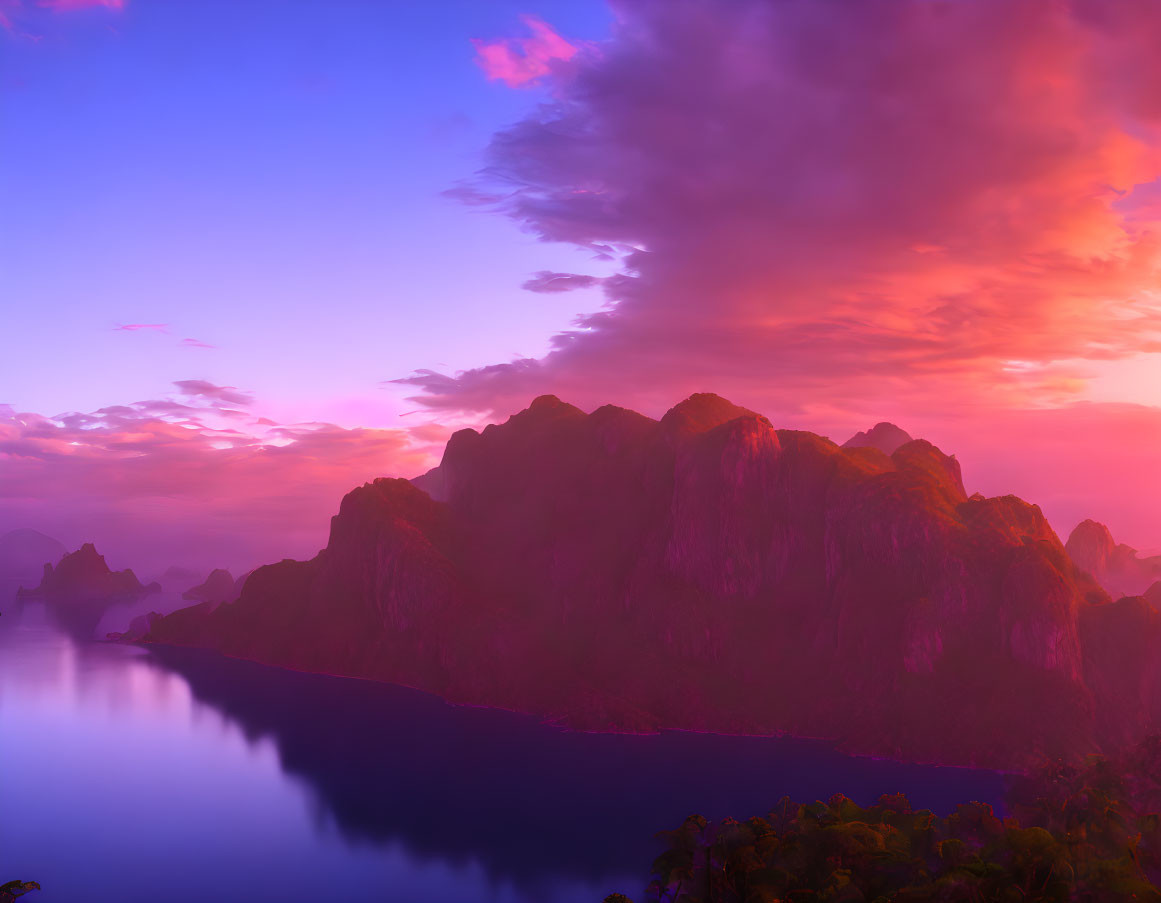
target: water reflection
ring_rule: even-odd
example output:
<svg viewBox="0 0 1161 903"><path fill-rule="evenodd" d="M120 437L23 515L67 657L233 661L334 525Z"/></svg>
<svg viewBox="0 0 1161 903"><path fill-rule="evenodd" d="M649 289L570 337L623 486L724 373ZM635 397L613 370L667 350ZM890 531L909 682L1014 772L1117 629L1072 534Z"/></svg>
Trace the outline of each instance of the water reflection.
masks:
<svg viewBox="0 0 1161 903"><path fill-rule="evenodd" d="M449 705L425 694L399 687L271 669L194 650L153 649L156 663L184 677L195 697L239 723L248 737L274 739L284 771L307 781L322 809L349 839L399 840L413 853L455 861L478 858L493 877L533 886L552 876L586 880L641 871L652 860L655 831L675 826L692 811L712 817L756 814L785 794L806 799L826 798L840 789L860 802L870 802L884 792L906 791L916 804L943 811L968 798L998 803L1003 783L997 775L845 757L821 743L680 733L645 736L567 733L514 713Z"/></svg>
<svg viewBox="0 0 1161 903"><path fill-rule="evenodd" d="M235 888L224 900L319 900L598 901L613 888L639 894L654 849L652 835L696 811L711 817L752 814L784 795L822 799L840 790L862 802L902 789L918 804L945 811L966 797L997 802L1003 785L998 775L843 757L819 743L675 733L647 737L566 733L513 713L452 706L405 688L272 669L193 650L133 648L70 640L44 614L26 609L22 617L0 619L0 810L27 812L18 832L0 823L0 864L45 884L41 900L202 900L197 884L213 873ZM81 883L85 873L121 875L122 886L107 895Z"/></svg>

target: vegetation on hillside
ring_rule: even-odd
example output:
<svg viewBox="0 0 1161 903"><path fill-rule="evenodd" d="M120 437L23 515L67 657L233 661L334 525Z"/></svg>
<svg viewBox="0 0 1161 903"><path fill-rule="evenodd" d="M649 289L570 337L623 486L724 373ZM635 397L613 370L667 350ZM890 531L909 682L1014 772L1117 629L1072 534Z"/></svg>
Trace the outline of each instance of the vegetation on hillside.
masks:
<svg viewBox="0 0 1161 903"><path fill-rule="evenodd" d="M668 847L653 864L653 879L645 894L649 903L774 903L778 901L830 901L834 903L956 901L983 903L1161 901L1161 758L1161 739L1151 739L1116 760L1093 756L1078 764L1054 762L1012 783L1006 817L998 817L988 804L966 802L945 818L913 809L903 795L885 796L866 809L839 794L824 803L796 804L785 798L764 816L712 823L691 815L680 827L661 835ZM628 897L614 893L605 903L631 903Z"/></svg>

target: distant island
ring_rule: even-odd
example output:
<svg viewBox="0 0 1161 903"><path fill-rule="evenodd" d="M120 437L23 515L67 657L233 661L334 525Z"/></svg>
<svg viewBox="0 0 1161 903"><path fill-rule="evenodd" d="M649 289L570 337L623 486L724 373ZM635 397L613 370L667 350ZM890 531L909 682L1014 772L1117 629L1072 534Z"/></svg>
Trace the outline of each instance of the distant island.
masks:
<svg viewBox="0 0 1161 903"><path fill-rule="evenodd" d="M828 738L849 750L909 760L1018 769L1046 757L1124 748L1161 726L1161 614L1155 597L1114 598L1069 555L1038 507L1016 498L966 494L958 460L886 423L842 446L812 433L777 429L764 417L712 394L697 394L677 405L658 421L612 405L587 413L550 395L501 424L453 434L439 467L414 481L380 478L348 493L334 518L327 547L309 562L287 560L255 570L236 601L142 619L125 638L151 643L195 646L278 666L389 681L429 690L451 701L528 711L582 730L654 731L667 728Z"/></svg>
<svg viewBox="0 0 1161 903"><path fill-rule="evenodd" d="M110 603L160 592L162 587L158 583L142 584L131 569L112 571L92 543L85 543L76 551L64 555L56 565L45 563L39 585L33 588L21 588L18 592L19 598L44 600L57 603L100 602Z"/></svg>

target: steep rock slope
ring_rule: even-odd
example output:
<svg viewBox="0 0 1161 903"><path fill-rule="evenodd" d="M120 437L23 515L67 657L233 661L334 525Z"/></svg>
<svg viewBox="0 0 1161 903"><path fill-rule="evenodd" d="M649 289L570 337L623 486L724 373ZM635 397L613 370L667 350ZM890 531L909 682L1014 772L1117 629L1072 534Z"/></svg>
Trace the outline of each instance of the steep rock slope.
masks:
<svg viewBox="0 0 1161 903"><path fill-rule="evenodd" d="M923 760L1016 767L1040 755L1083 751L1135 736L1161 723L1148 643L1161 649L1157 616L1142 600L1113 603L1092 578L1073 563L1037 507L1014 498L967 497L957 462L923 440L908 441L889 455L874 447L840 447L811 433L775 429L766 418L712 395L693 395L657 421L611 405L586 413L547 395L502 424L454 434L438 467L420 480L440 501L406 480L378 479L345 496L325 549L311 562L284 561L255 571L238 601L213 611L203 604L150 622L143 640L205 647L271 664L393 681L437 692L451 700L531 711L591 730L678 728L735 732L785 732L833 738L853 749ZM1125 659L1117 645L1131 629L1142 654Z"/></svg>

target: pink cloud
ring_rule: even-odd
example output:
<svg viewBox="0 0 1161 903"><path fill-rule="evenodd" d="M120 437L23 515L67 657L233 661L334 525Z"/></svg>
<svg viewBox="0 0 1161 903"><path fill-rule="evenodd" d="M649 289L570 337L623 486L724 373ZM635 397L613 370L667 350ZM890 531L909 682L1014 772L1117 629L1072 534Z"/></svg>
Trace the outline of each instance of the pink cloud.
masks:
<svg viewBox="0 0 1161 903"><path fill-rule="evenodd" d="M64 12L100 7L118 11L123 10L126 6L126 0L37 0L37 5L43 8Z"/></svg>
<svg viewBox="0 0 1161 903"><path fill-rule="evenodd" d="M183 347L191 348L210 349L215 349L217 346L212 345L193 338L183 338L179 344Z"/></svg>
<svg viewBox="0 0 1161 903"><path fill-rule="evenodd" d="M491 42L478 39L472 40L477 52L476 61L489 80L502 80L511 87L523 87L531 85L551 74L558 62L571 60L578 52L579 48L562 37L549 25L536 17L525 15L520 18L533 34L529 37L504 39Z"/></svg>
<svg viewBox="0 0 1161 903"><path fill-rule="evenodd" d="M233 391L216 387L220 391L185 392L186 402L157 399L50 418L0 407L0 530L33 525L71 545L93 539L102 551L147 576L172 563L230 567L238 571L289 556L310 556L325 543L327 526L344 492L376 476L418 474L432 465L428 452L414 448L406 431L383 429L346 429L330 424L276 424L265 418L257 431L241 426L251 418L228 405Z"/></svg>
<svg viewBox="0 0 1161 903"><path fill-rule="evenodd" d="M887 405L917 412L1058 405L1081 399L1094 362L1161 350L1161 313L1145 301L1161 276L1161 214L1148 187L1161 180L1161 103L1152 87L1161 82L1161 6L1117 0L1029 0L1015 13L1007 0L954 3L902 0L870 4L751 0L617 0L614 36L596 52L571 58L566 76L536 68L552 87L555 100L494 137L481 178L460 190L544 238L619 257L624 273L602 285L610 308L580 318L543 359L502 362L454 376L422 372L409 380L429 408L509 412L544 390L592 406L609 400L654 409L689 391L713 389L773 412L828 414L833 408L869 419ZM510 55L501 43L495 71L501 77Z"/></svg>
<svg viewBox="0 0 1161 903"><path fill-rule="evenodd" d="M148 330L162 332L168 332L168 324L124 324L114 327L114 331L137 331Z"/></svg>

